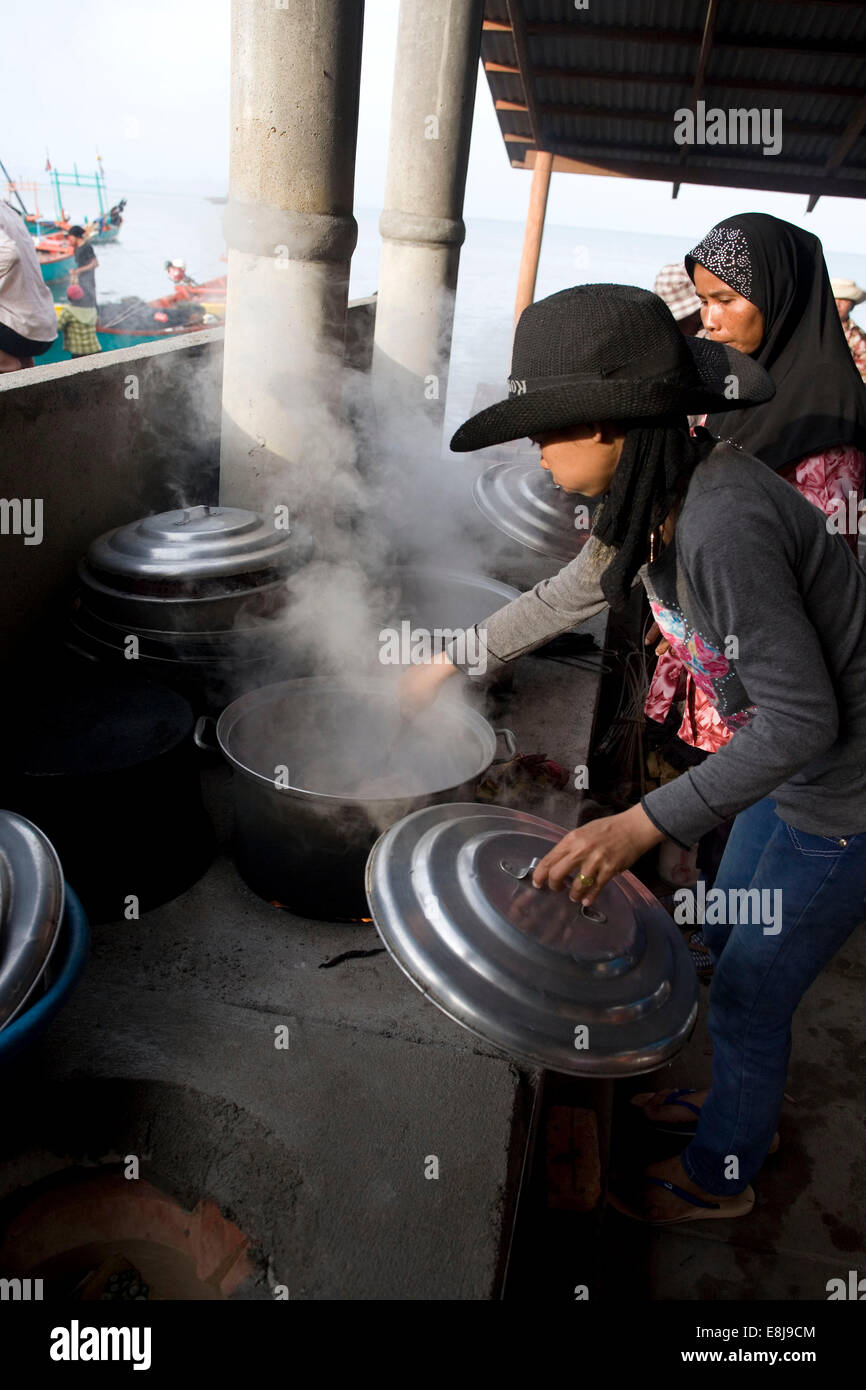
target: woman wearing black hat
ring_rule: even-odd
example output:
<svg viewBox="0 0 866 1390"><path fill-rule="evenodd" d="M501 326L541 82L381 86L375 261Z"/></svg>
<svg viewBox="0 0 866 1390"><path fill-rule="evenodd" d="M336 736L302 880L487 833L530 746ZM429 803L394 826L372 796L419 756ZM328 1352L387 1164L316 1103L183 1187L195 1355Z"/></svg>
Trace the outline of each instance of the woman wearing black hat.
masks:
<svg viewBox="0 0 866 1390"><path fill-rule="evenodd" d="M689 435L687 414L740 410L771 398L774 384L760 365L727 345L681 335L669 311L656 296L632 287L597 285L563 291L526 309L515 336L509 399L472 418L452 438L452 450L465 451L527 436L541 444L541 463L566 491L602 497L590 537L578 558L486 621L487 676L603 607L624 604L637 577L642 580L659 627L735 736L717 755L650 793L624 813L592 822L567 834L534 870L534 886L562 890L569 874L580 884L570 894L589 905L603 886L666 836L686 848L724 819L737 816L715 886L737 909L703 928L715 965L707 1024L714 1044L712 1084L698 1116L694 1139L679 1157L652 1166L632 1215L663 1222L744 1215L755 1202L751 1184L773 1142L785 1085L792 1015L804 992L866 913L866 576L818 511L774 473L731 444ZM413 669L403 683L408 702L426 701L457 669L444 654L432 667Z"/></svg>

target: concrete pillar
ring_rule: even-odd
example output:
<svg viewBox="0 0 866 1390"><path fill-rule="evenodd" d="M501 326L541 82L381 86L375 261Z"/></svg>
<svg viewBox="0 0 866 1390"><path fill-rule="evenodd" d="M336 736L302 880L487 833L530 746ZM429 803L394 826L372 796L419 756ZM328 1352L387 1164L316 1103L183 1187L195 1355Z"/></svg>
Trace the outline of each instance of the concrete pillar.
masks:
<svg viewBox="0 0 866 1390"><path fill-rule="evenodd" d="M350 263L358 232L352 213L364 0L232 0L232 46L230 195L223 224L229 255L221 449L221 502L267 512L277 505L303 511L305 501L328 487L331 473L339 471L339 394Z"/></svg>
<svg viewBox="0 0 866 1390"><path fill-rule="evenodd" d="M376 402L424 412L441 428L445 398L460 247L466 235L462 215L484 4L482 0L401 0L385 201L380 226L383 242L373 361L373 381Z"/></svg>
<svg viewBox="0 0 866 1390"><path fill-rule="evenodd" d="M553 157L551 153L539 151L535 158L519 273L514 315L515 325L526 307L533 302L544 227Z"/></svg>

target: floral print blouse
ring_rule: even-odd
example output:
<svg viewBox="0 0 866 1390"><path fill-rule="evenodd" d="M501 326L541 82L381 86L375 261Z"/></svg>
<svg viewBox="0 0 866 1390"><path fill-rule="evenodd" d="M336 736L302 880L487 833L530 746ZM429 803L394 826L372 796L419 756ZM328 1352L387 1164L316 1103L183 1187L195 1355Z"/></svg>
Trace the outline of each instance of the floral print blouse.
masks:
<svg viewBox="0 0 866 1390"><path fill-rule="evenodd" d="M694 631L688 631L680 611L651 599L650 605L663 637L670 642L670 650L659 657L644 706L646 716L661 723L665 720L673 702L684 701L683 719L677 734L687 744L709 752L717 752L754 713L754 707L731 711L723 692L732 669L727 657ZM866 455L852 446L841 446L808 457L782 471L781 475L826 515L832 516L842 502L848 516L849 494L855 494L854 510L863 496L866 483ZM857 534L842 536L857 555Z"/></svg>

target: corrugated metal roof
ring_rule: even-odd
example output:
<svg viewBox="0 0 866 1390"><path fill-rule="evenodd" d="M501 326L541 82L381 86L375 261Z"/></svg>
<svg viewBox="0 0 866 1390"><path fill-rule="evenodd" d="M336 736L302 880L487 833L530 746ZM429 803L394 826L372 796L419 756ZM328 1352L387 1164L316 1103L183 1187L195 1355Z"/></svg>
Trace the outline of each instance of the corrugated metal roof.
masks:
<svg viewBox="0 0 866 1390"><path fill-rule="evenodd" d="M554 153L554 169L589 163L606 172L688 182L866 196L866 4L836 0L590 0L586 9L577 9L573 0L487 0L482 49L488 79L511 163L531 168L537 149ZM781 113L782 147L778 154L762 154L762 143L679 145L674 138L683 109L692 109L700 99L708 110L754 109ZM713 41L702 43L706 24Z"/></svg>

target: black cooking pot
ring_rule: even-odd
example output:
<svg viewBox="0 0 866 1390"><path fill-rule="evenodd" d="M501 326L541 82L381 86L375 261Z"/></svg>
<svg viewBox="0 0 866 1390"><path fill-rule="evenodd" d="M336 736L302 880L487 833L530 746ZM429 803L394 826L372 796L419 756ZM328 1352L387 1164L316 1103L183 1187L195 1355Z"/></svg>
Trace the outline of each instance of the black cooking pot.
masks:
<svg viewBox="0 0 866 1390"><path fill-rule="evenodd" d="M215 632L199 631L156 632L107 621L95 614L82 596L76 603L65 632L67 648L78 655L109 664L120 671L129 667L130 640L135 638L136 666L141 675L175 690L189 702L197 713L218 713L235 697L275 677L296 677L307 673L311 664L305 653L289 644L278 624L264 622L258 627Z"/></svg>
<svg viewBox="0 0 866 1390"><path fill-rule="evenodd" d="M5 699L6 746L3 757L3 802L36 824L54 844L68 878L93 921L129 919L179 894L199 878L213 857L215 835L202 805L197 754L193 740L194 711L179 694L132 673L115 674L96 664L67 659Z"/></svg>
<svg viewBox="0 0 866 1390"><path fill-rule="evenodd" d="M393 685L367 679L348 687L325 678L276 683L240 697L222 713L216 727L217 742L234 772L235 857L242 876L259 895L300 915L325 920L352 920L369 916L363 879L368 852L382 831L414 810L437 802L474 799L477 782L496 759L497 734L504 738L509 758L515 751L510 730L496 730L477 712L443 696L432 709L407 722L401 720Z"/></svg>

